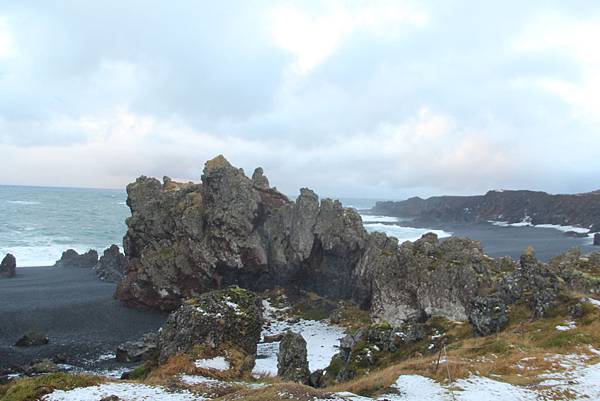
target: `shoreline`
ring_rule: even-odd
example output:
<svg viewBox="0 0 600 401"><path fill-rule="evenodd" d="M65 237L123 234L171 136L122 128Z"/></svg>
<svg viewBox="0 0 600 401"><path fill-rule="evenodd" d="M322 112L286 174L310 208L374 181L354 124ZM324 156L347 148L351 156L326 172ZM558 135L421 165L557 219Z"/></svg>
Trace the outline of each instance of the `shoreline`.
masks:
<svg viewBox="0 0 600 401"><path fill-rule="evenodd" d="M126 341L136 340L147 332L157 330L163 323L167 315L161 312L136 310L125 306L113 297L115 284L99 280L92 269L78 268L46 267L17 267L17 277L0 280L0 291L3 295L4 302L0 303L0 321L5 322L0 328L0 369L5 369L15 365L25 365L38 358L52 358L58 354L64 354L68 356L67 364L82 369L108 369L117 365L113 361L100 359L102 355L114 353L117 346ZM49 337L50 343L46 345L30 347L15 347L14 342L29 330L35 330Z"/></svg>

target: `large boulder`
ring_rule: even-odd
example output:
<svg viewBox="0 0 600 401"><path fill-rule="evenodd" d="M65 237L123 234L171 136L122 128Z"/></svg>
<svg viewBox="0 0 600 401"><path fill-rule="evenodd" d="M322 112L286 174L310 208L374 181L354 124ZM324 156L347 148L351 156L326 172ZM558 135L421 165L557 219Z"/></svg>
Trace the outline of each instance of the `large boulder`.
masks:
<svg viewBox="0 0 600 401"><path fill-rule="evenodd" d="M279 351L277 357L278 375L282 380L292 381L304 384L309 384L310 374L307 356L307 344L301 334L289 331L284 334L279 346Z"/></svg>
<svg viewBox="0 0 600 401"><path fill-rule="evenodd" d="M128 265L127 257L121 253L119 247L113 244L103 252L103 256L100 257L98 263L93 267L97 275L101 280L117 283L122 279Z"/></svg>
<svg viewBox="0 0 600 401"><path fill-rule="evenodd" d="M16 258L10 253L5 256L0 264L0 278L13 278L16 274Z"/></svg>
<svg viewBox="0 0 600 401"><path fill-rule="evenodd" d="M598 246L600 246L600 233L595 233L593 239L593 245Z"/></svg>
<svg viewBox="0 0 600 401"><path fill-rule="evenodd" d="M147 333L140 340L126 342L118 346L116 352L116 360L119 362L137 362L151 360L156 358L158 351L158 337L157 333Z"/></svg>
<svg viewBox="0 0 600 401"><path fill-rule="evenodd" d="M176 310L172 312L159 333L158 345L159 349L159 362L164 363L172 356L183 353L192 353L197 346L208 347L213 350L223 350L227 347L234 346L248 355L255 356L262 329L262 308L260 300L252 292L236 287L230 287L223 290L214 291L203 294L196 298L189 299Z"/></svg>
<svg viewBox="0 0 600 401"><path fill-rule="evenodd" d="M62 253L61 258L55 263L54 267L62 267L89 268L93 268L98 262L98 255L97 251L93 250L89 250L89 251L80 255L78 252L72 249L68 249Z"/></svg>

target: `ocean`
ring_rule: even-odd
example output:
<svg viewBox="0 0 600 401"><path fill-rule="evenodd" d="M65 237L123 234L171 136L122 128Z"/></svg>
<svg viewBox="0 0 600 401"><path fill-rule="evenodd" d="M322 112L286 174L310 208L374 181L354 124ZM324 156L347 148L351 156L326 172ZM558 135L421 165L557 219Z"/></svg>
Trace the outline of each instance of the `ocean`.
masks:
<svg viewBox="0 0 600 401"><path fill-rule="evenodd" d="M80 252L95 249L100 253L112 244L122 245L122 238L126 231L125 220L130 214L129 209L125 204L126 194L124 190L89 189L42 187L9 186L0 186L0 206L3 210L0 214L0 256L10 252L16 257L18 266L44 266L53 265L65 249L72 248Z"/></svg>

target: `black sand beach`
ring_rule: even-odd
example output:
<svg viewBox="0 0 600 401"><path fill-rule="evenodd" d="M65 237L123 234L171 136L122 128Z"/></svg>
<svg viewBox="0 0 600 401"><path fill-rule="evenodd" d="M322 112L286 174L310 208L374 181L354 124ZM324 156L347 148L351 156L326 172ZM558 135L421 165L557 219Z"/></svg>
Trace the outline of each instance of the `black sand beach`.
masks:
<svg viewBox="0 0 600 401"><path fill-rule="evenodd" d="M69 357L68 363L79 367L92 368L107 365L97 360L100 355L114 352L117 345L125 341L136 339L146 332L159 329L167 315L162 313L134 310L123 306L112 297L116 284L99 281L91 269L40 267L18 267L16 278L0 280L0 369L13 365L29 363L33 358L52 357L61 352ZM37 330L49 336L50 344L41 346L20 348L12 344L29 329Z"/></svg>

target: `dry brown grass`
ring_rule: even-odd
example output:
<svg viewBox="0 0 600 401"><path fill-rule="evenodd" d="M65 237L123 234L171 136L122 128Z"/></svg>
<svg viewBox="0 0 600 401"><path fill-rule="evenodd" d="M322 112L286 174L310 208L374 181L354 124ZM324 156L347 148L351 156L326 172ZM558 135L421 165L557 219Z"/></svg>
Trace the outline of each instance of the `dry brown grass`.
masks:
<svg viewBox="0 0 600 401"><path fill-rule="evenodd" d="M485 337L465 337L464 327L456 326L448 330L459 339L446 347L447 360L442 353L441 362L437 367L438 354L408 359L348 382L328 387L329 392L348 391L363 395L375 394L391 386L401 374L419 374L441 382L469 377L472 373L517 385L534 385L540 382L542 373L561 372L566 369L555 356L559 354L583 354L588 356L588 363L598 362L600 358L590 352L590 346L600 349L600 309L588 309L586 315L576 321L577 328L565 331L557 331L555 326L571 319L561 316L531 321L521 319L512 323L509 327L497 335Z"/></svg>

